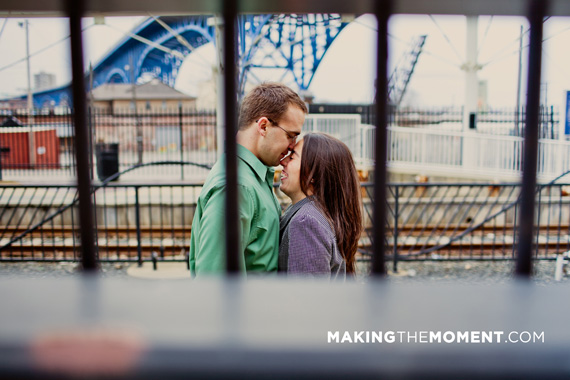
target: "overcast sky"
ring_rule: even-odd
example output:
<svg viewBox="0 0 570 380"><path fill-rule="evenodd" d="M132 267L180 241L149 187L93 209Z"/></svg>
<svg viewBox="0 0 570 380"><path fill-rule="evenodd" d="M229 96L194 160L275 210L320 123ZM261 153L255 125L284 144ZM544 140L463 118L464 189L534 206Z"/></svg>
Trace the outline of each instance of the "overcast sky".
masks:
<svg viewBox="0 0 570 380"><path fill-rule="evenodd" d="M463 82L464 74L460 67L465 61L465 17L461 16L394 16L390 22L390 72L409 46L409 41L418 35L427 34L426 44L411 81L405 103L421 106L458 105L463 103L464 89ZM373 16L366 15L357 19L342 32L332 45L316 74L310 89L317 101L367 103L372 101L375 70L375 21ZM484 65L479 72L479 80L487 80L489 105L497 107L515 105L518 68L518 41L521 25L527 30L526 20L518 17L479 17L479 63ZM30 52L46 50L31 57L32 74L43 71L56 74L58 86L70 81L67 23L66 19L46 19L32 18L30 22ZM566 90L570 90L570 72L568 63L570 59L570 19L550 18L544 24L544 57L543 86L549 103L562 106ZM26 92L25 31L19 24L22 19L0 19L0 97L22 94ZM96 63L124 37L124 32L133 29L143 18L105 18L105 25L95 25L92 18L84 19L86 61ZM195 95L199 83L207 79L212 73L208 63L214 61L215 49L207 45L185 61L176 84L177 88ZM523 82L526 75L527 48L523 52ZM528 45L528 38L524 38L524 45Z"/></svg>

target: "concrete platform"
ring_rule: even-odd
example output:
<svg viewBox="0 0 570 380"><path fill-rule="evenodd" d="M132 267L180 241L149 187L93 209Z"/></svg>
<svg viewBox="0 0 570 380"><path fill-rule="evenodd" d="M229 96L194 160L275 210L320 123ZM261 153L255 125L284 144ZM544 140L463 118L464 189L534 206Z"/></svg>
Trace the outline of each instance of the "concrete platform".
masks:
<svg viewBox="0 0 570 380"><path fill-rule="evenodd" d="M188 280L190 277L190 272L187 268L187 264L183 262L158 262L156 271L154 270L152 262L144 262L142 266L135 264L130 265L127 270L128 275L135 278L155 280L176 279L183 279Z"/></svg>

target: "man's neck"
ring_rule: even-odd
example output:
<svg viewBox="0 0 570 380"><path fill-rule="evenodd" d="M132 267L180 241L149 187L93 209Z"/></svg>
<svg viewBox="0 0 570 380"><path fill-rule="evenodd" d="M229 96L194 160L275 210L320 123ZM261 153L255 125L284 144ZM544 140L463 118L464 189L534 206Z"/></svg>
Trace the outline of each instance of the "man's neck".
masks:
<svg viewBox="0 0 570 380"><path fill-rule="evenodd" d="M244 131L238 131L237 135L236 136L236 142L244 147L254 154L257 158L258 157L256 145L254 139L249 135L248 130Z"/></svg>

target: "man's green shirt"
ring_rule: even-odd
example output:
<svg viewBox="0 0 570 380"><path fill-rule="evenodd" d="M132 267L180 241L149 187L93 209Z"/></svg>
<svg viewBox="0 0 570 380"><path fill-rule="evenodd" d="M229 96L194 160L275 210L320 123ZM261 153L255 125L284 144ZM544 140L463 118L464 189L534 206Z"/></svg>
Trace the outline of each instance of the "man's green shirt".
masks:
<svg viewBox="0 0 570 380"><path fill-rule="evenodd" d="M274 169L266 166L249 150L238 144L237 148L238 164L238 194L240 238L239 245L240 268L242 272L272 272L277 271L279 238L279 220L281 209L273 190ZM225 250L225 196L226 190L225 155L214 166L209 174L198 199L192 225L190 248L190 268L193 275L220 273L224 272L226 267Z"/></svg>

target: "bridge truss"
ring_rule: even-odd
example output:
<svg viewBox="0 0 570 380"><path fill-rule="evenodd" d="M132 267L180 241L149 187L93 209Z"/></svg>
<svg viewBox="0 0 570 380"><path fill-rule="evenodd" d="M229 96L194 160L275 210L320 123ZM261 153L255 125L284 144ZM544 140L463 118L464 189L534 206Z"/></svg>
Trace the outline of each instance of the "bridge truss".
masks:
<svg viewBox="0 0 570 380"><path fill-rule="evenodd" d="M247 83L255 83L265 79L269 70L272 78L287 83L301 92L308 90L315 73L330 46L349 21L336 14L271 15L263 14L248 14L239 16L238 25L238 34L239 70L238 87L241 95L246 89ZM183 61L198 48L209 43L215 43L215 16L203 15L182 16L151 17L142 22L93 68L93 88L106 83L143 83L152 78L156 78L173 87ZM70 85L34 93L34 107L71 106L71 94Z"/></svg>

